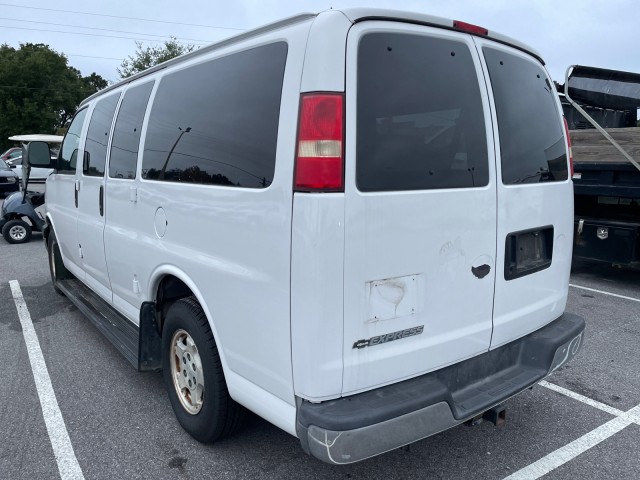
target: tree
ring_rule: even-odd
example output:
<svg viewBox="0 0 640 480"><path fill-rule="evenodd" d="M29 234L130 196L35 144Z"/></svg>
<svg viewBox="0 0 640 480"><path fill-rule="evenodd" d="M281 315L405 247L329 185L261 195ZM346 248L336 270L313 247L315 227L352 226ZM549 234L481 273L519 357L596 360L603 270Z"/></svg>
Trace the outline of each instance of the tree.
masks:
<svg viewBox="0 0 640 480"><path fill-rule="evenodd" d="M66 57L43 44L35 44L25 43L17 49L6 44L0 45L0 149L8 148L11 144L7 137L18 134L45 133L54 133L58 127L63 127L83 99L108 85L105 79L94 73L87 77L82 77L80 71L68 65Z"/></svg>
<svg viewBox="0 0 640 480"><path fill-rule="evenodd" d="M81 72L72 67L69 67L81 82L77 86L78 92L77 96L80 100L75 103L72 108L65 108L59 112L59 120L57 126L65 131L67 125L71 120L79 102L83 99L105 88L109 85L109 82L96 73L95 72L86 77L82 77Z"/></svg>
<svg viewBox="0 0 640 480"><path fill-rule="evenodd" d="M136 41L136 52L125 59L117 70L121 78L124 79L144 70L173 58L190 52L195 49L195 45L191 44L182 44L177 41L176 37L171 37L170 40L165 41L163 46L148 46L144 47L142 42Z"/></svg>

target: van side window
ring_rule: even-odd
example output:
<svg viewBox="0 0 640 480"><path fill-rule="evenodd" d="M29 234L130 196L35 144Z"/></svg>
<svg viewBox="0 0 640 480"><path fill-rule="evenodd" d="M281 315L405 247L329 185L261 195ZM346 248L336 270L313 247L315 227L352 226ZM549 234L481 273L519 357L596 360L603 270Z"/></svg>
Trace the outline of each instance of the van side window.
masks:
<svg viewBox="0 0 640 480"><path fill-rule="evenodd" d="M168 75L161 80L154 99L146 135L142 168L143 178L156 180L254 188L264 188L270 185L273 179L282 87L287 51L287 43L278 42L209 61Z"/></svg>
<svg viewBox="0 0 640 480"><path fill-rule="evenodd" d="M105 169L107 146L110 131L115 111L121 93L117 93L109 96L97 102L92 114L87 135L85 146L85 157L83 167L83 173L88 176L103 176Z"/></svg>
<svg viewBox="0 0 640 480"><path fill-rule="evenodd" d="M483 51L490 77L495 101L500 140L502 179L505 185L568 180L568 173L566 147L561 120L556 102L556 91L543 68L533 62L497 49L484 47Z"/></svg>
<svg viewBox="0 0 640 480"><path fill-rule="evenodd" d="M379 32L363 35L359 46L357 70L357 136L356 181L360 191L389 191L476 187L487 185L489 180L487 138L479 81L470 51L466 44L452 40L417 35Z"/></svg>
<svg viewBox="0 0 640 480"><path fill-rule="evenodd" d="M84 122L88 109L85 108L77 112L69 127L60 150L57 162L57 169L56 173L61 174L75 174L78 151L80 142L80 138Z"/></svg>
<svg viewBox="0 0 640 480"><path fill-rule="evenodd" d="M142 125L149 98L154 82L148 82L127 90L122 101L118 112L114 129L109 160L109 177L114 178L134 179L136 174L136 166Z"/></svg>

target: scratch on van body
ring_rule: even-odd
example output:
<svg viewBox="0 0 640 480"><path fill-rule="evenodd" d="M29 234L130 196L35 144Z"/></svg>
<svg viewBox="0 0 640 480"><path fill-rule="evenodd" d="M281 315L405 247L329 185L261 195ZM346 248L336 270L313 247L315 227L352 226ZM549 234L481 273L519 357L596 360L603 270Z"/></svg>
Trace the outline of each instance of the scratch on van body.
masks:
<svg viewBox="0 0 640 480"><path fill-rule="evenodd" d="M461 272L465 269L466 259L466 254L462 246L462 239L458 237L453 241L448 241L442 245L439 251L439 260L438 273L443 274L452 275Z"/></svg>

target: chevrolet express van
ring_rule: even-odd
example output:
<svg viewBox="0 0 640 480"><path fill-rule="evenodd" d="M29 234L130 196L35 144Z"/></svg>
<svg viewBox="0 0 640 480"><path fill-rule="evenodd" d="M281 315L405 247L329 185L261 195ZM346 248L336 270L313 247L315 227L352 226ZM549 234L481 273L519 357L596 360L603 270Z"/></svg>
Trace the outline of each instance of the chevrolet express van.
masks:
<svg viewBox="0 0 640 480"><path fill-rule="evenodd" d="M569 148L559 101L540 55L526 45L470 24L414 13L367 8L301 15L248 32L172 60L111 86L84 100L70 125L52 175L47 179L47 243L53 286L75 303L139 370L161 370L178 422L198 441L215 442L237 429L247 408L299 439L306 452L328 463L352 463L408 444L476 417L543 379L572 358L582 345L584 320L566 311L572 244L573 204Z"/></svg>

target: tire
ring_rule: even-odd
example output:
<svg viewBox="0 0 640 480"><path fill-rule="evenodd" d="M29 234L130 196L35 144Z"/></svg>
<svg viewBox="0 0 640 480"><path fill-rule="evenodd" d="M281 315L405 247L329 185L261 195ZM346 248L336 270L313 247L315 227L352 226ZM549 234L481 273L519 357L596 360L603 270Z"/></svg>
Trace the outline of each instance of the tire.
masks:
<svg viewBox="0 0 640 480"><path fill-rule="evenodd" d="M49 269L52 281L52 285L55 291L60 295L65 295L58 286L58 282L65 279L72 278L72 274L68 271L64 265L60 252L56 236L54 232L52 231L49 236L47 245Z"/></svg>
<svg viewBox="0 0 640 480"><path fill-rule="evenodd" d="M30 240L32 233L32 229L30 225L22 220L18 219L14 219L8 221L4 226L2 230L2 235L7 242L11 244L19 244L28 242Z"/></svg>
<svg viewBox="0 0 640 480"><path fill-rule="evenodd" d="M204 443L212 443L228 436L237 430L242 424L246 412L244 408L233 400L229 395L218 350L205 314L193 296L176 301L168 310L163 327L162 346L163 378L173 410L181 426L195 439Z"/></svg>

